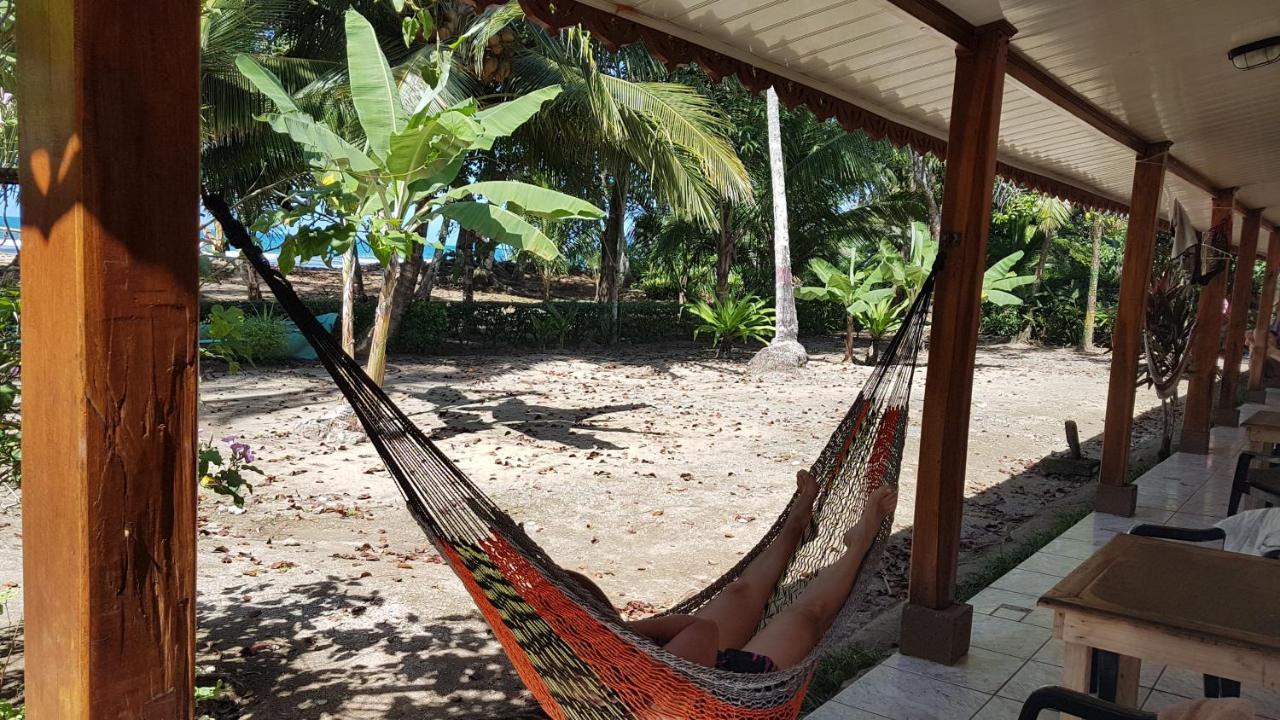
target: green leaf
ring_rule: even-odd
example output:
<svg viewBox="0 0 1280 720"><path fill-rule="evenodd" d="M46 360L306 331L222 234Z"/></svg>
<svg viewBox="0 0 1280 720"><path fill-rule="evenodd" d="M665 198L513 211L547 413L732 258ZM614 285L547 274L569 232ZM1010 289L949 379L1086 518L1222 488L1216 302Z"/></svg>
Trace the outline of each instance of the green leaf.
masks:
<svg viewBox="0 0 1280 720"><path fill-rule="evenodd" d="M321 155L330 163L346 167L355 172L367 172L377 169L378 165L360 150L343 139L323 124L317 122L302 114L269 114L262 117L277 132L288 135L297 142L313 152Z"/></svg>
<svg viewBox="0 0 1280 720"><path fill-rule="evenodd" d="M399 90L386 59L382 52L372 25L353 8L346 12L346 27L348 62L352 100L371 149L377 155L385 157L388 151L391 136L404 128L407 122L399 96Z"/></svg>
<svg viewBox="0 0 1280 720"><path fill-rule="evenodd" d="M984 283L990 283L1005 278L1016 264L1020 261L1024 253L1021 251L1017 251L1005 257L987 269L984 274Z"/></svg>
<svg viewBox="0 0 1280 720"><path fill-rule="evenodd" d="M555 98L561 93L562 89L558 84L534 91L514 100L499 104L476 113L474 119L482 125L484 131L472 148L490 150L496 139L510 135L540 110L543 104Z"/></svg>
<svg viewBox="0 0 1280 720"><path fill-rule="evenodd" d="M1022 299L1017 296L998 289L988 289L984 298L987 301L999 306L1012 306L1022 304Z"/></svg>
<svg viewBox="0 0 1280 720"><path fill-rule="evenodd" d="M434 173L451 163L471 146L481 131L480 125L462 113L447 111L419 127L411 127L390 137L390 151L387 155L387 170L397 176L410 177Z"/></svg>
<svg viewBox="0 0 1280 720"><path fill-rule="evenodd" d="M604 211L585 201L557 191L517 181L483 181L462 186L449 192L447 197L456 200L468 196L481 196L493 203L504 204L514 210L518 208L524 214L556 221L572 219L598 220L604 217Z"/></svg>
<svg viewBox="0 0 1280 720"><path fill-rule="evenodd" d="M531 253L544 260L551 260L560 255L556 245L538 229L517 215L494 204L465 201L444 204L438 213L457 222L461 226L521 251Z"/></svg>
<svg viewBox="0 0 1280 720"><path fill-rule="evenodd" d="M248 55L244 54L238 54L235 60L236 67L254 86L274 103L281 113L296 113L301 112L290 94L286 91L276 75Z"/></svg>

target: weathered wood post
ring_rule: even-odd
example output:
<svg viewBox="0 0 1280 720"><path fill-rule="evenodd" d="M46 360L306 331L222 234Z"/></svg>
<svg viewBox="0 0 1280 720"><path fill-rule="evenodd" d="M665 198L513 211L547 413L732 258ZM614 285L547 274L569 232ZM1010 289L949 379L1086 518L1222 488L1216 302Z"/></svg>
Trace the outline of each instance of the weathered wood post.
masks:
<svg viewBox="0 0 1280 720"><path fill-rule="evenodd" d="M1113 328L1112 353L1096 507L1099 511L1125 516L1133 516L1136 505L1136 487L1127 483L1138 363L1142 345L1142 336L1161 196L1169 154L1170 142L1152 146L1138 156L1135 167L1121 276L1120 294Z"/></svg>
<svg viewBox="0 0 1280 720"><path fill-rule="evenodd" d="M942 268L937 281L925 390L911 565L910 598L902 617L901 652L950 665L968 652L973 607L955 602L955 585L963 507L973 376L979 318L982 275L984 271L996 159L996 151L1009 40L1016 31L1006 20L978 28L976 41L971 48L958 47L949 135L942 215Z"/></svg>
<svg viewBox="0 0 1280 720"><path fill-rule="evenodd" d="M1238 426L1238 393L1240 373L1239 368L1242 361L1252 292L1261 222L1262 209L1251 209L1245 212L1230 298L1230 312L1223 345L1224 370L1219 387L1217 409L1214 415L1215 424L1233 427Z"/></svg>
<svg viewBox="0 0 1280 720"><path fill-rule="evenodd" d="M1277 279L1277 275L1280 271L1280 230L1273 230L1269 236L1263 285L1260 294L1258 312L1254 332L1253 348L1250 354L1247 399L1251 402L1266 402L1266 393L1264 383L1264 373L1269 345L1269 333L1274 314Z"/></svg>
<svg viewBox="0 0 1280 720"><path fill-rule="evenodd" d="M182 720L192 717L195 590L195 466L197 375L197 252L199 169L200 3L195 0L41 0L18 3L18 55L21 126L24 519L25 665L27 716L33 720Z"/></svg>
<svg viewBox="0 0 1280 720"><path fill-rule="evenodd" d="M1197 308L1197 324L1192 337L1188 386L1179 451L1197 454L1207 454L1209 450L1210 426L1214 385L1217 373L1217 363L1220 353L1223 318L1222 307L1226 289L1228 272L1218 272L1202 289ZM1212 225L1223 232L1228 239L1233 236L1234 208L1234 188L1218 192L1213 199Z"/></svg>

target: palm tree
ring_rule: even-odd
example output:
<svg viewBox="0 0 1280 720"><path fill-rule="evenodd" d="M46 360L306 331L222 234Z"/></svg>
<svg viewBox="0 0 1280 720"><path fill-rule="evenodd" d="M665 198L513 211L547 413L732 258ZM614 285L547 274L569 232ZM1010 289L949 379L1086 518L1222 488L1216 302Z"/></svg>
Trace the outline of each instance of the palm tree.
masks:
<svg viewBox="0 0 1280 720"><path fill-rule="evenodd" d="M1047 261L1056 234L1070 220L1071 208L1069 204L1052 196L1040 195L1033 208L1032 226L1041 237L1041 245L1031 290L1030 297L1035 298L1038 294L1042 284ZM1029 309L1026 323L1015 341L1023 343L1029 342L1031 335L1033 309Z"/></svg>
<svg viewBox="0 0 1280 720"><path fill-rule="evenodd" d="M511 173L541 172L553 176L579 197L592 197L608 209L602 237L598 300L617 303L625 261L627 216L637 192L651 193L657 202L678 216L714 230L720 221L719 199L737 203L750 197L750 176L725 136L730 128L724 115L704 94L687 84L667 81L668 72L642 48L633 46L612 53L599 48L587 31L575 27L553 35L526 21L517 3L486 10L470 28L463 54L470 57L471 73L484 86L484 95L521 94L556 83L565 91L506 145L498 161Z"/></svg>
<svg viewBox="0 0 1280 720"><path fill-rule="evenodd" d="M1091 244L1091 252L1088 284L1080 350L1087 353L1095 351L1093 339L1096 320L1097 302L1101 260L1101 247L1104 234L1117 228L1117 217L1111 214L1090 211L1085 214L1085 219L1089 224Z"/></svg>
<svg viewBox="0 0 1280 720"><path fill-rule="evenodd" d="M791 269L791 252L788 223L785 173L777 94L771 87L766 90L767 125L774 227L773 237L775 278L775 334L769 345L757 352L751 363L753 367L764 369L800 367L807 363L808 355L798 339L799 331Z"/></svg>

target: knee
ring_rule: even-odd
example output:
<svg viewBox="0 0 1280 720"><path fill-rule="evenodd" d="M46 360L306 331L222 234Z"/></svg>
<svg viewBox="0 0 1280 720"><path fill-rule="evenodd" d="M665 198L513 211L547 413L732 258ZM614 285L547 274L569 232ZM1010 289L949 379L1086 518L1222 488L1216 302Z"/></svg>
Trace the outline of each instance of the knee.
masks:
<svg viewBox="0 0 1280 720"><path fill-rule="evenodd" d="M809 600L789 608L787 612L793 614L798 622L814 630L817 635L823 634L833 621L835 615L838 611L839 607L831 607L829 603L818 600Z"/></svg>
<svg viewBox="0 0 1280 720"><path fill-rule="evenodd" d="M736 603L745 603L751 600L757 594L755 585L746 579L739 579L724 588L721 594L728 599Z"/></svg>

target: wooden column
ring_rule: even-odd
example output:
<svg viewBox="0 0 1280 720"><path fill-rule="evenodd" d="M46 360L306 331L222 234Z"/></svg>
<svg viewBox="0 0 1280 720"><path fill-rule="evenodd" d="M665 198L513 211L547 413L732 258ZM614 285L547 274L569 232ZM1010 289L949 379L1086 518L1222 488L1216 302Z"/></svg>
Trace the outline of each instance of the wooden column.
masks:
<svg viewBox="0 0 1280 720"><path fill-rule="evenodd" d="M1128 468L1135 399L1136 375L1142 344L1142 335L1161 195L1169 154L1169 142L1153 146L1138 156L1135 168L1121 277L1120 294L1113 329L1110 375L1096 506L1099 511L1125 516L1133 516L1136 505L1136 487L1128 483Z"/></svg>
<svg viewBox="0 0 1280 720"><path fill-rule="evenodd" d="M1228 272L1224 270L1216 275L1201 291L1197 309L1197 324L1191 340L1191 351L1188 375L1190 379L1187 392L1179 451L1197 454L1207 454L1209 450L1210 426L1214 385L1217 372L1217 362L1220 352L1223 321L1222 306L1226 291ZM1213 199L1212 226L1222 230L1228 239L1233 235L1234 189L1219 192Z"/></svg>
<svg viewBox="0 0 1280 720"><path fill-rule="evenodd" d="M963 506L972 387L980 307L981 281L985 266L999 124L1008 42L1016 30L1004 20L979 28L977 43L970 49L958 48L947 154L942 223L941 271L937 280L925 391L912 553L909 603L903 614L901 649L903 653L951 664L967 653L973 608L955 602L955 584Z"/></svg>
<svg viewBox="0 0 1280 720"><path fill-rule="evenodd" d="M1277 275L1280 270L1280 230L1273 230L1269 236L1265 271L1254 332L1253 348L1250 355L1247 399L1251 402L1265 402L1266 396L1263 376L1267 354L1269 329L1273 319L1277 281Z"/></svg>
<svg viewBox="0 0 1280 720"><path fill-rule="evenodd" d="M18 4L18 56L21 135L24 515L25 669L27 716L33 720L191 719L194 676L197 257L199 158L200 3L195 0L39 0Z"/></svg>
<svg viewBox="0 0 1280 720"><path fill-rule="evenodd" d="M1239 369L1242 360L1252 293L1252 283L1255 270L1262 209L1250 209L1245 213L1230 297L1230 312L1225 333L1223 353L1224 363L1223 377L1220 381L1215 424L1233 427L1238 426L1238 394L1240 374Z"/></svg>

